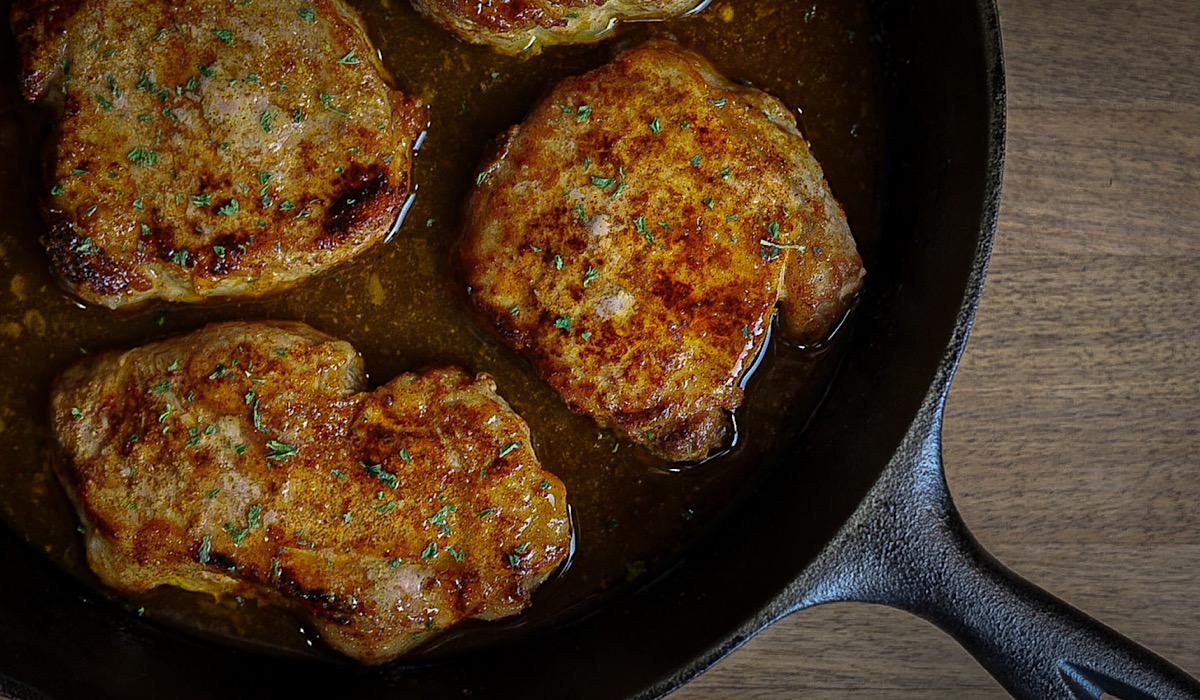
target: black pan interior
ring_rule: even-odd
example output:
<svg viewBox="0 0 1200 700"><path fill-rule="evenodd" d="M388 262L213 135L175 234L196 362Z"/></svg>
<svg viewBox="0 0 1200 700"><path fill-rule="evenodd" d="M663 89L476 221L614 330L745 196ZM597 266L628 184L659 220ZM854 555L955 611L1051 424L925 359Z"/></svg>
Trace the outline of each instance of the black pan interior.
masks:
<svg viewBox="0 0 1200 700"><path fill-rule="evenodd" d="M4 528L0 533L0 690L13 697L163 698L325 696L344 697L615 697L666 692L741 642L747 619L765 622L763 607L804 570L858 505L887 462L917 412L953 336L972 272L985 262L988 232L980 229L987 200L991 77L987 67L988 4L943 0L927 3L876 2L873 7L885 77L883 236L868 258L871 279L855 317L850 348L817 417L769 464L762 465L758 482L723 520L633 592L610 601L585 618L505 646L379 670L261 657L201 642L149 625L94 598Z"/></svg>

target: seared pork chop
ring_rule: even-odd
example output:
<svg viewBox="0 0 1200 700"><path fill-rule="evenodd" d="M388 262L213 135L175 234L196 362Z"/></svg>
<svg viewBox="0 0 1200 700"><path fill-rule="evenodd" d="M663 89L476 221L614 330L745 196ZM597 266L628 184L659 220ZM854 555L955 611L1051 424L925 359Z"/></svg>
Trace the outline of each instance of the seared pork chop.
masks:
<svg viewBox="0 0 1200 700"><path fill-rule="evenodd" d="M563 82L538 104L523 123L505 133L480 171L467 210L460 259L471 304L485 323L522 354L571 407L668 460L700 460L729 439L732 412L743 399L739 382L761 349L777 304L782 306L782 335L799 344L819 343L838 324L861 286L864 273L851 231L790 111L773 96L726 81L704 58L660 40L625 52L608 66Z"/></svg>
<svg viewBox="0 0 1200 700"><path fill-rule="evenodd" d="M352 347L298 323L222 323L180 337L90 359L68 370L55 384L52 401L53 428L61 456L58 473L85 526L88 563L105 583L120 591L143 591L163 584L216 594L254 596L308 616L328 645L366 664L384 663L465 618L496 619L526 608L534 589L567 557L571 536L564 487L556 477L540 469L527 426L496 393L492 379L449 368L402 375L372 392L366 392L362 361Z"/></svg>
<svg viewBox="0 0 1200 700"><path fill-rule="evenodd" d="M66 286L87 301L112 308L155 298L182 301L272 290L351 258L387 235L409 193L412 147L425 122L424 109L394 88L357 16L340 0L199 0L191 2L112 0L18 0L11 16L22 59L22 88L26 99L48 105L55 119L45 166L49 192L42 204L48 227L43 240L54 269Z"/></svg>
<svg viewBox="0 0 1200 700"><path fill-rule="evenodd" d="M662 19L684 15L705 4L706 0L483 0L412 0L415 7L426 16L464 40L473 43L491 45L501 52L513 54L546 45L595 41L609 33L619 20Z"/></svg>

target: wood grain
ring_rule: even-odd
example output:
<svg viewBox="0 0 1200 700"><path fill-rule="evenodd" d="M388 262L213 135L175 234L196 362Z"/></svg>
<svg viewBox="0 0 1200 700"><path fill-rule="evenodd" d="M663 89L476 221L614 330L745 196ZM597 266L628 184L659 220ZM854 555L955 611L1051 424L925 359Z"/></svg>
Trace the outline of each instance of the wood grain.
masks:
<svg viewBox="0 0 1200 700"><path fill-rule="evenodd" d="M991 269L974 331L948 402L944 442L947 477L963 516L987 548L1025 576L1200 676L1200 78L1200 3L1190 0L1120 2L1000 0L1009 94L1008 152L1002 209ZM775 624L696 681L672 695L672 700L719 698L1007 698L997 683L942 632L907 614L871 606L833 605L798 613Z"/></svg>
<svg viewBox="0 0 1200 700"><path fill-rule="evenodd" d="M1192 0L1072 1L1000 0L1009 90L1009 137L1004 199L989 280L972 337L948 402L944 439L948 481L963 515L987 548L1022 574L1166 656L1193 674L1200 674L1200 78L1200 4ZM893 610L863 605L830 605L793 615L773 625L703 676L671 696L673 700L721 698L899 698L1006 698L998 684L947 636L921 620Z"/></svg>

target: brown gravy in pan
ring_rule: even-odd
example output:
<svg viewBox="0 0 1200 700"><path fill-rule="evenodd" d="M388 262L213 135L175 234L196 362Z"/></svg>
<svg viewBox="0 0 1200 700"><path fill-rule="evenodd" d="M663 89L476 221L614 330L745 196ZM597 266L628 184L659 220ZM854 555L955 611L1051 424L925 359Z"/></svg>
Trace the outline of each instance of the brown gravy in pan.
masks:
<svg viewBox="0 0 1200 700"><path fill-rule="evenodd" d="M529 612L508 621L464 624L433 644L433 652L487 643L528 627L563 618L646 573L713 520L780 440L798 430L816 408L838 360L838 338L821 350L802 350L771 341L748 384L746 401L737 414L738 440L730 450L697 466L669 466L619 442L587 418L573 415L524 363L472 322L449 270L449 250L457 236L458 215L486 141L522 119L533 102L560 79L598 67L620 48L653 36L671 36L712 59L729 77L751 82L803 112L801 123L850 222L870 270L870 252L878 235L881 137L880 91L870 19L862 2L797 3L786 0L717 0L695 16L664 22L628 24L599 45L548 48L537 56L503 57L486 48L463 44L418 17L406 0L355 1L389 70L404 91L419 94L430 107L431 126L415 160L416 198L395 237L340 268L268 298L201 306L155 305L131 313L84 307L54 284L38 239L43 227L35 200L46 189L39 173L46 118L18 97L14 43L7 29L0 40L0 241L0 349L4 378L0 383L0 518L55 563L90 586L99 587L86 565L75 516L48 467L47 403L51 382L66 366L93 352L134 346L224 319L297 319L350 342L364 355L369 373L377 384L405 371L452 363L495 376L500 392L530 424L540 461L566 483L573 510L577 546L568 567L539 591ZM129 601L129 607L150 618L217 640L280 653L311 653L311 639L294 619L248 601L220 600L164 588Z"/></svg>

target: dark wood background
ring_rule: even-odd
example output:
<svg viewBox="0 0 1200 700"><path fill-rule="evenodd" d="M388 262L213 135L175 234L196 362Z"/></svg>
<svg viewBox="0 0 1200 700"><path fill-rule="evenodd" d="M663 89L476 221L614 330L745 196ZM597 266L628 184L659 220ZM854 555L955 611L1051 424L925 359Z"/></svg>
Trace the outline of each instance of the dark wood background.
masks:
<svg viewBox="0 0 1200 700"><path fill-rule="evenodd" d="M1008 141L1003 203L990 273L975 327L949 399L944 438L947 479L965 520L985 546L1021 574L1159 652L1193 674L1200 675L1200 43L1200 3L1195 0L999 0L1008 80ZM833 605L794 614L765 631L671 699L744 698L1007 698L998 684L945 634L913 616L873 606Z"/></svg>
<svg viewBox="0 0 1200 700"><path fill-rule="evenodd" d="M971 341L949 398L944 438L948 481L967 522L987 548L1022 574L1200 676L1200 41L1200 4L1194 0L1000 0L1009 90L1008 153L1002 211L989 278ZM997 683L942 632L907 614L871 606L833 605L797 613L772 626L671 699L746 698L1005 698Z"/></svg>

